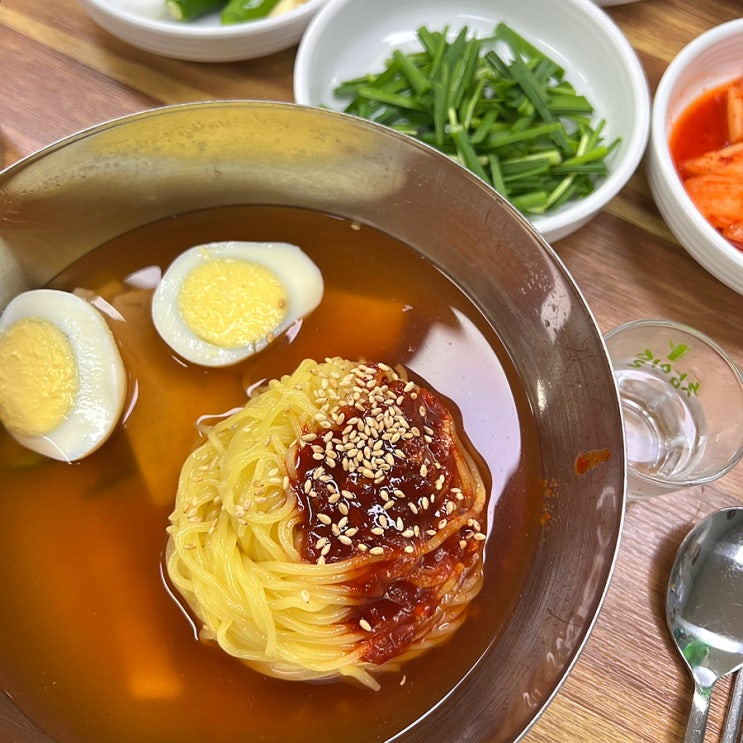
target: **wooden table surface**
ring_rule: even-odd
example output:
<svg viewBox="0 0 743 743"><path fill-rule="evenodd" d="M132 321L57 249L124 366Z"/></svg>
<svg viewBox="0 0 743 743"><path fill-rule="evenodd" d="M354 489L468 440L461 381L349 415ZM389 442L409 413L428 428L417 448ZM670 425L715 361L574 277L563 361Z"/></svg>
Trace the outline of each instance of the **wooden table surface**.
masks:
<svg viewBox="0 0 743 743"><path fill-rule="evenodd" d="M5 165L77 130L114 117L165 104L211 99L264 99L291 101L294 48L259 60L225 64L202 64L163 59L126 45L95 25L73 0L0 0L0 159ZM596 627L564 687L526 737L527 743L630 743L634 741L670 742L682 739L692 691L691 681L666 631L663 606L666 581L677 546L694 523L714 509L743 502L743 464L712 485L629 505L616 572ZM650 195L643 163L628 185L592 223L553 245L580 286L603 332L618 324L636 318L665 317L684 321L713 336L743 365L743 298L708 274L678 244L660 217ZM698 33L742 14L740 0L648 0L605 9L625 32L642 60L652 93L671 58ZM715 692L706 741L718 740L730 683L723 680Z"/></svg>

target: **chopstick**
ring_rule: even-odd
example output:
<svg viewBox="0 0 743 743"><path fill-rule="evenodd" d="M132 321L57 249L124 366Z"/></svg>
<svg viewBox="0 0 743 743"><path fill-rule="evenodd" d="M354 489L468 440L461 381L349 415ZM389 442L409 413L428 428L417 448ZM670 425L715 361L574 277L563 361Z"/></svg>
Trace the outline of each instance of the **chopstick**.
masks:
<svg viewBox="0 0 743 743"><path fill-rule="evenodd" d="M739 670L735 675L735 679L730 696L723 729L721 737L721 743L739 743L738 735L740 730L741 722L741 718L743 715L743 671Z"/></svg>

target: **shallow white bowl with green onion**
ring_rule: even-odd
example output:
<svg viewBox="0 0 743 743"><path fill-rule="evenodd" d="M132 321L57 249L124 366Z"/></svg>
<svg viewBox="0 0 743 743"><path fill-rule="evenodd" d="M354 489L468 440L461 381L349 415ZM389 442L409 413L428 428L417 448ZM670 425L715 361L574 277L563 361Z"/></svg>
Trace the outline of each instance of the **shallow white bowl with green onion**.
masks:
<svg viewBox="0 0 743 743"><path fill-rule="evenodd" d="M221 23L220 12L210 12L194 20L182 21L173 17L166 8L166 0L78 0L91 19L112 35L140 49L170 58L201 62L230 62L260 57L284 50L298 43L308 23L326 0L306 0L289 11L251 21L226 25Z"/></svg>
<svg viewBox="0 0 743 743"><path fill-rule="evenodd" d="M522 195L506 194L550 243L566 236L593 219L626 184L639 165L649 139L650 99L645 73L634 50L611 18L591 0L563 0L549 3L540 0L420 0L329 0L308 25L299 47L294 69L294 97L299 104L329 108L371 118L375 116L357 108L346 109L352 98L337 91L344 82L383 71L396 49L409 56L422 49L417 30L423 27L433 32L444 32L450 43L465 26L470 36L483 40L481 55L491 48L508 64L513 60L512 49L499 41L485 42L502 22L565 71L562 78L590 105L593 111L577 114L599 133L598 147L614 144L603 160L606 172L592 175L592 192L576 194L562 203L553 179L544 187L528 176L539 187ZM500 173L499 155L493 158L478 147L475 153L483 172L458 149L450 154L500 190L504 181L494 177L490 166L495 158L495 170ZM402 124L403 130L435 147L440 144L424 126ZM464 107L440 126L451 128L468 119ZM471 137L483 117L474 116L465 139ZM538 192L547 195L546 199L530 201ZM529 126L545 123L531 119ZM507 154L509 168L515 159ZM568 130L576 125L569 121L565 125ZM571 158L566 147L564 157L573 162ZM564 119L559 112L552 118Z"/></svg>

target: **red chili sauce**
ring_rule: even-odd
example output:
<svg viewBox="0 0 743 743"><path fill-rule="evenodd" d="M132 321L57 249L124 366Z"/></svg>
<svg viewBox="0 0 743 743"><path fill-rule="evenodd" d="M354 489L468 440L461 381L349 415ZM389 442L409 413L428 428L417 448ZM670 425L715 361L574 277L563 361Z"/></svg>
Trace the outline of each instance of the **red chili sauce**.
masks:
<svg viewBox="0 0 743 743"><path fill-rule="evenodd" d="M731 82L706 92L685 109L676 122L670 134L669 145L672 158L681 176L685 176L680 169L680 163L691 158L699 156L707 152L729 145L726 118L726 94Z"/></svg>
<svg viewBox="0 0 743 743"><path fill-rule="evenodd" d="M452 415L442 400L431 391L401 379L389 380L377 372L378 392L338 411L336 423L299 449L293 488L306 519L301 552L304 560L323 563L357 558L358 565L350 588L359 603L350 619L369 633L363 648L364 661L381 664L401 654L435 623L439 604L446 593L457 592L480 561L482 525L472 478L461 476L462 455L454 436Z"/></svg>

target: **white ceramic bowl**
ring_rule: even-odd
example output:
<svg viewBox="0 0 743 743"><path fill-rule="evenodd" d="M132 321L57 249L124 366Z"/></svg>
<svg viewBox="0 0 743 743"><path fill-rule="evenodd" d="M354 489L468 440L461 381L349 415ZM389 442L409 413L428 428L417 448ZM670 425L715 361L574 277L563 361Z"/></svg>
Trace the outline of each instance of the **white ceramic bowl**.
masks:
<svg viewBox="0 0 743 743"><path fill-rule="evenodd" d="M300 44L294 70L294 96L299 103L342 110L345 104L334 95L334 90L341 82L382 68L395 47L408 52L418 48L416 29L422 25L438 30L448 25L454 34L465 25L477 36L490 35L498 21L503 21L538 46L565 68L567 79L594 104L597 118L606 118L605 141L621 136L623 142L609 157L610 173L590 196L570 203L548 215L531 218L532 223L548 241L554 241L571 233L593 218L620 190L636 170L646 147L650 120L650 99L644 72L635 52L610 17L590 0L562 0L558 3L538 0L412 0L330 0L309 25Z"/></svg>
<svg viewBox="0 0 743 743"><path fill-rule="evenodd" d="M743 47L743 17L710 29L688 44L671 62L660 81L653 101L651 135L648 162L648 174L651 191L661 214L675 236L688 252L708 271L732 289L743 294L743 252L732 245L701 215L688 195L674 165L668 146L669 135L677 119L684 109L707 90L741 77L743 70L741 51Z"/></svg>
<svg viewBox="0 0 743 743"><path fill-rule="evenodd" d="M310 20L327 0L310 0L293 10L279 16L233 25L221 25L218 14L211 14L194 22L181 22L166 17L164 0L79 0L80 4L94 21L111 34L132 45L149 52L176 59L205 62L224 62L251 59L283 50L297 43Z"/></svg>

